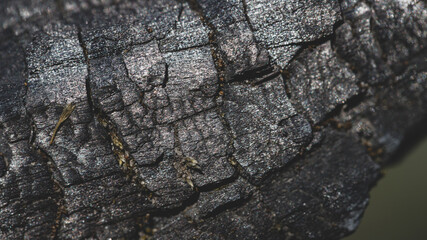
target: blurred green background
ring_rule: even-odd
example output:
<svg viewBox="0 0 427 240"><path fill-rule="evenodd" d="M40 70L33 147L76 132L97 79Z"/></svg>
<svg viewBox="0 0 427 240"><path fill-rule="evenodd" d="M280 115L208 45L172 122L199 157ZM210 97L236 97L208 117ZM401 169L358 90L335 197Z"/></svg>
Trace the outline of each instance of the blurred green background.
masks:
<svg viewBox="0 0 427 240"><path fill-rule="evenodd" d="M398 163L384 169L384 176L371 191L371 195L369 206L365 212L360 225L354 234L343 239L345 240L400 240L404 239L417 240L427 239L427 137L424 140L418 144Z"/></svg>

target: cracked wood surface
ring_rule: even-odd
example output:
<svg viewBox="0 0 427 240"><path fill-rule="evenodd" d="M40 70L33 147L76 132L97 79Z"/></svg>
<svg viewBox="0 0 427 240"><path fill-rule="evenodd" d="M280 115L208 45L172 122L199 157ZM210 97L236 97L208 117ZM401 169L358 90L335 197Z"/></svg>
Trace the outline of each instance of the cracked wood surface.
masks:
<svg viewBox="0 0 427 240"><path fill-rule="evenodd" d="M338 239L354 231L368 202L369 190L379 178L381 166L391 160L413 128L426 121L427 85L426 63L427 13L425 2L414 0L291 0L143 0L96 1L92 0L7 0L0 3L0 190L0 239L100 239L111 238L148 239ZM55 130L64 108L73 103L74 109Z"/></svg>

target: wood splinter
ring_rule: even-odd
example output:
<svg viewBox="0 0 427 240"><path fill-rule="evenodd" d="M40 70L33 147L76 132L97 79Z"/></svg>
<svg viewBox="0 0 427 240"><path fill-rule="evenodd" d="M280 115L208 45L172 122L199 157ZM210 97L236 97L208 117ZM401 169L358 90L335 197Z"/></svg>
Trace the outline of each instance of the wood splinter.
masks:
<svg viewBox="0 0 427 240"><path fill-rule="evenodd" d="M75 107L76 107L75 104L71 103L64 108L56 125L51 138L49 144L52 145L55 138L57 132L62 123L68 119L73 111L74 111Z"/></svg>

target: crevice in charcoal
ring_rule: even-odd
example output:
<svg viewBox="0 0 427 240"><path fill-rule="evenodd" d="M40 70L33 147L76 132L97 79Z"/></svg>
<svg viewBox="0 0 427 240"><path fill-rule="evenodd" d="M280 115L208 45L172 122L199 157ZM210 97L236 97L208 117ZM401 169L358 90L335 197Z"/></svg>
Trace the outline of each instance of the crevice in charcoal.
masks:
<svg viewBox="0 0 427 240"><path fill-rule="evenodd" d="M177 22L180 22L181 20L182 14L184 10L184 7L182 3L180 6L180 7L177 19Z"/></svg>
<svg viewBox="0 0 427 240"><path fill-rule="evenodd" d="M26 104L27 100L28 88L29 72L27 59L27 55L21 45L20 46L20 47L24 53L24 65L25 63L24 72L25 77L24 84L24 92L22 97L22 101L24 112L25 117L29 117L28 118L30 122L30 136L28 140L29 144L32 146L34 146L36 135L36 127L32 116L28 110Z"/></svg>
<svg viewBox="0 0 427 240"><path fill-rule="evenodd" d="M236 151L234 147L234 139L236 139L231 129L231 127L229 123L225 117L225 113L222 110L221 106L216 107L217 114L221 122L225 129L228 136L229 142L227 147L227 151L226 155L227 159L231 166L233 166L237 175L236 177L241 176L245 178L246 180L250 179L246 176L244 169L236 159L234 158L233 153Z"/></svg>
<svg viewBox="0 0 427 240"><path fill-rule="evenodd" d="M226 185L230 184L234 182L238 179L239 175L237 171L235 171L233 175L230 177L219 182L215 183L208 184L202 187L200 187L197 189L201 192L207 192L212 191Z"/></svg>
<svg viewBox="0 0 427 240"><path fill-rule="evenodd" d="M89 65L89 61L87 48L85 43L84 43L82 34L82 30L80 26L77 26L78 34L78 38L80 45L82 49L86 64Z"/></svg>
<svg viewBox="0 0 427 240"><path fill-rule="evenodd" d="M250 29L253 34L255 32L255 30L249 18L247 10L247 5L246 0L242 0L243 9L243 13L245 17L246 21L247 22Z"/></svg>
<svg viewBox="0 0 427 240"><path fill-rule="evenodd" d="M171 217L177 215L181 213L188 207L194 205L198 201L200 194L199 192L194 192L190 197L182 202L181 206L171 209L157 209L153 211L152 211L151 215L154 217Z"/></svg>
<svg viewBox="0 0 427 240"><path fill-rule="evenodd" d="M144 180L139 176L138 165L135 160L130 154L128 150L125 147L125 143L121 137L118 133L117 129L113 123L109 119L105 113L95 107L94 109L96 117L96 119L100 124L107 132L110 137L110 142L112 146L113 152L115 156L120 167L128 180L140 187L141 187L143 193L147 194L149 197L153 194L150 190L146 188Z"/></svg>
<svg viewBox="0 0 427 240"><path fill-rule="evenodd" d="M28 141L31 146L35 146L36 134L36 123L35 125L32 115L26 110L26 106L25 108L26 112L26 117L27 115L30 120L30 136L28 140Z"/></svg>
<svg viewBox="0 0 427 240"><path fill-rule="evenodd" d="M9 162L7 158L4 154L5 153L0 152L0 178L4 176L7 172L9 168Z"/></svg>
<svg viewBox="0 0 427 240"><path fill-rule="evenodd" d="M134 85L137 90L138 90L139 94L139 98L138 102L146 109L151 109L147 105L143 100L144 99L144 95L146 92L150 92L154 90L155 87L152 87L150 90L146 91L142 89L141 88L131 77L129 73L129 70L126 64L123 64L126 76ZM154 125L158 125L155 114L155 112L153 112L153 115L152 120L154 124ZM167 71L167 69L165 70ZM165 73L167 74L169 73ZM166 79L166 76L165 77ZM168 77L167 78L168 80Z"/></svg>
<svg viewBox="0 0 427 240"><path fill-rule="evenodd" d="M214 60L214 64L218 74L219 86L217 93L216 98L222 98L223 93L222 89L225 78L225 63L222 57L221 53L218 49L217 34L217 30L213 24L208 21L203 12L202 8L196 0L187 0L188 3L191 9L199 15L201 20L204 25L208 27L209 31L208 36L210 48L213 60Z"/></svg>
<svg viewBox="0 0 427 240"><path fill-rule="evenodd" d="M179 6L179 10L177 18L174 22L173 27L174 25L173 29L176 30L178 29L178 23L180 22L184 8L183 3L179 0L178 0ZM160 41L161 40L165 38L167 34L169 34L171 30L169 30L165 36L158 38L156 39ZM160 46L159 44L159 48L160 50Z"/></svg>
<svg viewBox="0 0 427 240"><path fill-rule="evenodd" d="M77 57L78 58L72 58L67 60L61 61L56 62L52 64L47 64L43 67L46 68L60 68L72 66L76 64L82 63L81 62L81 58ZM31 74L37 74L41 73L38 71L41 69L32 69Z"/></svg>
<svg viewBox="0 0 427 240"><path fill-rule="evenodd" d="M132 216L127 218L122 218L115 221L114 222L120 222L124 220L130 219L134 219L136 227L136 232L137 236L133 236L139 239L151 239L151 238L155 232L157 221L156 223L155 218L170 218L177 215L181 213L188 207L195 204L199 198L199 193L195 191L192 196L183 202L180 207L175 208L171 209L160 209L148 210L147 212L138 214L136 216ZM108 222L110 224L113 222Z"/></svg>
<svg viewBox="0 0 427 240"><path fill-rule="evenodd" d="M90 86L90 82L89 73L86 77L85 81L86 93L88 104L91 111L93 117L95 116L94 107L91 93ZM89 70L89 67L88 68Z"/></svg>
<svg viewBox="0 0 427 240"><path fill-rule="evenodd" d="M336 116L340 115L342 111L343 111L347 112L356 107L364 101L366 96L366 92L361 90L359 93L353 96L348 99L343 103L338 105L332 110L325 115L323 119L318 123L314 125L312 125L313 130L315 131L319 131L322 127L326 127L328 126L336 130L341 131L347 131L352 127L352 123L350 122L340 122L335 119Z"/></svg>
<svg viewBox="0 0 427 240"><path fill-rule="evenodd" d="M95 181L106 178L113 176L121 173L118 171L113 171L106 174L102 175L101 175L94 177L86 179L85 180L83 183L82 181L69 184L67 184L67 188L72 187L78 186L80 185L84 185L89 183L93 181Z"/></svg>
<svg viewBox="0 0 427 240"><path fill-rule="evenodd" d="M25 114L26 116L28 112L26 106L26 101L28 90L29 71L28 66L27 56L26 51L25 52L21 45L20 44L20 48L24 53L24 79L25 77L24 84L24 93L22 99L23 104L25 111L24 115Z"/></svg>
<svg viewBox="0 0 427 240"><path fill-rule="evenodd" d="M230 210L236 209L243 206L248 202L250 201L253 194L250 194L250 195L244 198L238 199L238 200L226 203L216 208L212 211L207 214L205 214L207 215L201 218L203 219L207 219L215 216L225 211Z"/></svg>
<svg viewBox="0 0 427 240"><path fill-rule="evenodd" d="M204 43L200 43L202 44L196 44L192 46L189 46L176 49L170 49L166 51L162 50L159 51L162 53L177 53L182 52L188 50L196 50L202 47L205 47L209 45L210 44ZM158 44L158 48L161 49L160 44ZM160 39L155 39L158 40L162 40Z"/></svg>
<svg viewBox="0 0 427 240"><path fill-rule="evenodd" d="M259 85L273 79L281 74L277 66L268 65L259 68L244 72L243 74L239 75L236 76L231 79L230 83L235 82L247 82L254 86Z"/></svg>
<svg viewBox="0 0 427 240"><path fill-rule="evenodd" d="M34 145L32 147L42 161L43 160L47 167L53 184L54 195L53 197L55 200L57 207L56 217L51 231L51 236L50 234L51 239L58 239L58 233L60 229L62 220L64 214L68 214L66 204L64 197L64 187L55 177L55 172L59 172L59 171L53 160L47 153L47 152L42 149Z"/></svg>
<svg viewBox="0 0 427 240"><path fill-rule="evenodd" d="M202 113L207 113L212 110L217 108L217 106L214 106L204 109L201 110L185 116L174 120L169 122L160 124L155 121L153 121L155 126L169 126L182 121L192 118L197 115L198 115ZM148 128L144 128L143 130L152 129L154 128L152 127ZM141 104L145 107L146 107L145 104Z"/></svg>
<svg viewBox="0 0 427 240"><path fill-rule="evenodd" d="M222 58L222 55L218 49L218 45L216 35L217 35L217 31L213 25L207 21L203 13L202 7L198 3L196 0L187 0L188 3L191 9L199 15L203 24L207 26L210 30L208 35L211 52L215 67L217 72L218 78L218 91L216 96L214 97L218 106L216 109L219 117L225 129L230 140L227 148L231 150L227 154L227 159L230 164L234 167L239 176L243 176L243 167L234 159L233 154L235 151L233 146L233 142L235 138L232 133L230 125L225 117L225 115L222 109L223 97L224 93L223 90L225 78L225 64Z"/></svg>
<svg viewBox="0 0 427 240"><path fill-rule="evenodd" d="M281 73L285 90L285 93L287 97L291 102L293 100L291 90L289 85L290 85L289 81L290 77L290 72L287 70L282 70Z"/></svg>
<svg viewBox="0 0 427 240"><path fill-rule="evenodd" d="M331 40L332 41L336 36L336 31L340 26L344 24L344 20L339 20L334 24L332 34L324 36L315 40L311 41L289 44L286 46L300 46L300 47L295 54L291 59L287 65L288 68L295 60L299 59L301 54L305 52L306 49L313 49L320 45L321 45Z"/></svg>
<svg viewBox="0 0 427 240"><path fill-rule="evenodd" d="M94 107L93 103L92 98L90 87L90 76L89 78L90 72L90 66L89 62L88 51L86 45L83 40L82 33L80 26L77 27L78 31L78 39L83 52L84 57L86 66L87 68L87 75L85 81L86 93L88 104L93 114L94 112Z"/></svg>
<svg viewBox="0 0 427 240"><path fill-rule="evenodd" d="M169 67L167 63L165 63L165 74L162 84L162 88L165 88L169 80L169 76L168 69Z"/></svg>
<svg viewBox="0 0 427 240"><path fill-rule="evenodd" d="M347 112L361 104L364 101L367 94L365 90L361 90L358 94L350 98L346 101L345 106L343 109L346 113Z"/></svg>
<svg viewBox="0 0 427 240"><path fill-rule="evenodd" d="M160 163L164 160L165 154L164 152L160 154L153 163L145 164L144 164L140 166L147 167L158 167Z"/></svg>

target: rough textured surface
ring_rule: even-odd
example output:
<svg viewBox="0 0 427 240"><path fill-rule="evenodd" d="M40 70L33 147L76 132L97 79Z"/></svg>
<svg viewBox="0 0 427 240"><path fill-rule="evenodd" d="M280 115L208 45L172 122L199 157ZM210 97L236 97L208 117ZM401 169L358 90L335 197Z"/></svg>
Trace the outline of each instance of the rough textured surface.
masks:
<svg viewBox="0 0 427 240"><path fill-rule="evenodd" d="M291 97L295 102L294 104L300 108L312 123L317 124L329 113L339 105L345 103L351 98L359 93L359 89L356 83L356 79L353 72L341 61L333 51L331 45L331 41L325 43L320 45L311 51L306 51L296 58L289 68L289 80L288 80Z"/></svg>
<svg viewBox="0 0 427 240"><path fill-rule="evenodd" d="M309 122L297 114L287 98L283 83L282 76L261 84L253 86L243 85L226 85L224 92L224 105L223 103L224 118L229 124L233 140L234 151L233 156L236 161L253 182L258 183L271 171L282 167L297 155L301 147L307 144L310 140L312 131Z"/></svg>
<svg viewBox="0 0 427 240"><path fill-rule="evenodd" d="M22 0L0 2L0 238L5 239L100 239L111 238L148 239L339 239L355 230L369 199L368 192L380 176L380 166L394 159L411 137L411 132L426 133L421 127L427 118L427 65L426 61L427 13L425 2L413 0L342 0L338 1L230 0L153 0L137 1L129 0L107 1L85 0L29 1ZM76 107L59 127L51 145L54 129L67 105Z"/></svg>

